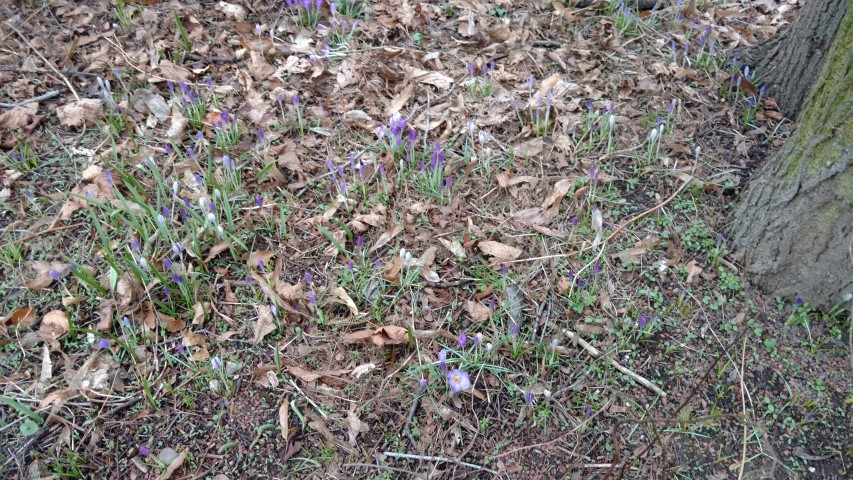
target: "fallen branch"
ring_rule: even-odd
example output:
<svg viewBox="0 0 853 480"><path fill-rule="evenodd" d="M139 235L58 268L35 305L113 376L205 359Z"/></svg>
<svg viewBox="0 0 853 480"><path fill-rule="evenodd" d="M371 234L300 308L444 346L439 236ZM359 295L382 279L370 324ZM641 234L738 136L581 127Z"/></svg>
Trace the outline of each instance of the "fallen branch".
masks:
<svg viewBox="0 0 853 480"><path fill-rule="evenodd" d="M444 457L426 456L410 454L405 454L385 451L383 454L388 457L412 460L416 460L438 462L456 464L477 470L484 471L494 474L497 474L498 472L482 466L466 462L458 461Z"/></svg>
<svg viewBox="0 0 853 480"><path fill-rule="evenodd" d="M632 378L651 391L662 397L666 397L666 393L661 389L653 384L648 380L623 366L612 358L608 358L609 363L616 369ZM592 346L577 334L565 328L563 332L568 338L579 345L592 356L597 358L602 357L602 352Z"/></svg>
<svg viewBox="0 0 853 480"><path fill-rule="evenodd" d="M54 90L41 95L18 102L14 103L8 103L0 102L0 108L13 108L25 105L31 103L38 102L59 96L61 92L57 90Z"/></svg>

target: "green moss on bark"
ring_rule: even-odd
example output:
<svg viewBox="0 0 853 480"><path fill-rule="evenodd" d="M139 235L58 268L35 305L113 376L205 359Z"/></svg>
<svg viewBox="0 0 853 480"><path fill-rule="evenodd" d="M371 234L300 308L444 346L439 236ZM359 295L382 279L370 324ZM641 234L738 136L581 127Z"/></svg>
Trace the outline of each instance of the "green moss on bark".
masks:
<svg viewBox="0 0 853 480"><path fill-rule="evenodd" d="M832 159L838 158L844 150L853 146L853 75L850 70L853 69L853 2L848 7L823 66L822 71L815 88L805 103L792 138L787 142L782 155L788 163L785 170L785 179L792 183L801 179L800 171L804 169L804 178L811 178L823 170Z"/></svg>

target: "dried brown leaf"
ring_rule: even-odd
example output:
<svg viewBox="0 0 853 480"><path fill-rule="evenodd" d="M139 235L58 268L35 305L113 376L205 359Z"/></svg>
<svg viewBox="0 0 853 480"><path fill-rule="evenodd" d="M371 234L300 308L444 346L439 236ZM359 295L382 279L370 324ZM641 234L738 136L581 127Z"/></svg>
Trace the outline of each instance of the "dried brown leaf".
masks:
<svg viewBox="0 0 853 480"><path fill-rule="evenodd" d="M82 127L87 121L90 122L97 118L103 107L103 102L99 99L81 99L57 108L56 113L61 125L73 127Z"/></svg>
<svg viewBox="0 0 853 480"><path fill-rule="evenodd" d="M253 325L254 336L253 340L255 344L259 344L265 336L276 330L275 321L269 306L263 305L255 306L258 316Z"/></svg>
<svg viewBox="0 0 853 480"><path fill-rule="evenodd" d="M279 409L278 414L279 421L282 432L282 436L286 444L289 438L289 397L285 397Z"/></svg>
<svg viewBox="0 0 853 480"><path fill-rule="evenodd" d="M517 259L523 253L520 249L495 241L488 240L479 242L478 246L482 252L499 260L511 261Z"/></svg>
<svg viewBox="0 0 853 480"><path fill-rule="evenodd" d="M403 230L403 226L399 223L395 223L379 237L374 245L369 249L368 253L371 253L381 248L387 244Z"/></svg>
<svg viewBox="0 0 853 480"><path fill-rule="evenodd" d="M469 300L465 301L465 309L471 317L472 321L479 323L489 319L492 313L490 308L482 303Z"/></svg>

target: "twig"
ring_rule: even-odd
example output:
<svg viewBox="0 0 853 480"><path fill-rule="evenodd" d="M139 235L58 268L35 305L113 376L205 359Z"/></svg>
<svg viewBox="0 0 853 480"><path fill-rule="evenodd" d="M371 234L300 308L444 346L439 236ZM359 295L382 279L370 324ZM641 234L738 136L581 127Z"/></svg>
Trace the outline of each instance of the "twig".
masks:
<svg viewBox="0 0 853 480"><path fill-rule="evenodd" d="M0 108L13 108L31 103L37 102L45 100L59 96L61 92L57 90L54 90L41 95L18 102L14 103L8 103L0 102Z"/></svg>
<svg viewBox="0 0 853 480"><path fill-rule="evenodd" d="M489 458L492 461L518 452L530 449L547 447L556 443L572 434L584 426L588 424L600 414L609 408L612 402L611 400L607 400L600 410L597 411L573 428L554 439L536 444L523 446L503 453Z"/></svg>
<svg viewBox="0 0 853 480"><path fill-rule="evenodd" d="M388 457L412 460L416 460L437 462L457 464L463 466L477 470L484 471L494 474L497 474L498 472L482 466L465 462L455 460L443 457L427 456L389 452L385 451L383 454Z"/></svg>
<svg viewBox="0 0 853 480"><path fill-rule="evenodd" d="M661 203L626 221L615 230L606 238L600 243L603 244L608 242L629 225L641 219L668 204L690 184L693 180L687 180L669 197ZM595 246L591 245L573 252L562 254L558 254L520 259L504 262L508 264L515 263L560 258L567 258L572 257L589 250Z"/></svg>
<svg viewBox="0 0 853 480"><path fill-rule="evenodd" d="M8 19L5 23L26 43L31 50L45 62L50 68L52 70L62 79L74 96L77 101L82 100L81 99L67 77L63 74L49 61L33 46L30 42Z"/></svg>
<svg viewBox="0 0 853 480"><path fill-rule="evenodd" d="M745 364L746 339L744 337L743 342L740 375L740 384L742 407L744 420L746 420L747 416L745 397L745 387L744 376L745 372L744 368ZM744 472L746 459L748 432L747 424L744 421L743 429L742 452L741 460L738 475L738 480L742 480Z"/></svg>
<svg viewBox="0 0 853 480"><path fill-rule="evenodd" d="M666 397L666 393L661 389L653 384L648 380L623 366L612 358L608 358L609 363L616 369L632 378L661 397ZM565 328L563 332L568 338L579 345L591 355L597 358L602 356L602 352L592 346L577 334Z"/></svg>
<svg viewBox="0 0 853 480"><path fill-rule="evenodd" d="M399 468L378 464L354 463L350 463L341 465L343 467L365 467L383 469L396 472L408 474L423 480L427 480L427 477L421 474L407 470Z"/></svg>

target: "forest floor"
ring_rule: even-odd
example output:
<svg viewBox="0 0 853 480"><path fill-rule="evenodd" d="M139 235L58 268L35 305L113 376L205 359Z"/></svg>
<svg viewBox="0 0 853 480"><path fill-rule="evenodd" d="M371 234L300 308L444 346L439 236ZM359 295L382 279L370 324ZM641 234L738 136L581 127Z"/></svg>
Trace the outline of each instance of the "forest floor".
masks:
<svg viewBox="0 0 853 480"><path fill-rule="evenodd" d="M849 478L853 473L853 385L847 311L817 311L798 299L769 298L754 290L726 239L726 216L753 170L775 153L793 128L735 53L771 36L796 16L797 0L667 2L666 7L640 13L616 1L569 9L558 1L454 0L434 2L340 0L335 9L298 2L18 0L0 6L0 323L0 476L7 478L213 479L268 478L637 478Z"/></svg>

